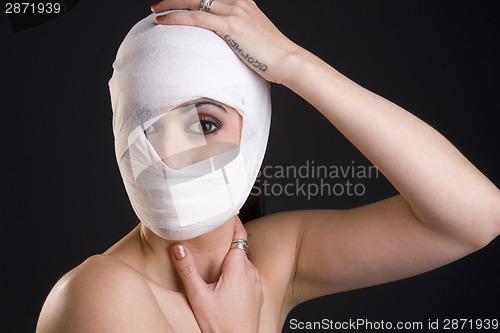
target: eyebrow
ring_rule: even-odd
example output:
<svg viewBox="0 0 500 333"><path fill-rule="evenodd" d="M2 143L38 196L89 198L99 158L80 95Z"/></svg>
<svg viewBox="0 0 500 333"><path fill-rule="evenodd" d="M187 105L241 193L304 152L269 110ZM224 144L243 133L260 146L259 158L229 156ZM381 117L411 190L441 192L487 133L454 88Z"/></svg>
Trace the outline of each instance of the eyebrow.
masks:
<svg viewBox="0 0 500 333"><path fill-rule="evenodd" d="M211 105L215 106L219 108L225 112L227 113L227 111L222 105L212 101L208 100L204 100L194 103L195 106L198 107L202 105Z"/></svg>
<svg viewBox="0 0 500 333"><path fill-rule="evenodd" d="M178 109L180 113L180 114L184 114L193 110L193 107L196 108L202 105L212 105L218 108L227 113L229 112L220 104L216 102L209 100L200 100L200 101L192 103L182 106Z"/></svg>

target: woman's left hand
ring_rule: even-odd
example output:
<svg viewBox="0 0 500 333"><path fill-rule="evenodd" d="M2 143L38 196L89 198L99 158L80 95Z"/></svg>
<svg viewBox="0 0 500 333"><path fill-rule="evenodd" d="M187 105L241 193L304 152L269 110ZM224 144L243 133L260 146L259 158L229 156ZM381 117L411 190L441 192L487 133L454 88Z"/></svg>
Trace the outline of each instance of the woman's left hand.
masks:
<svg viewBox="0 0 500 333"><path fill-rule="evenodd" d="M284 36L260 10L253 0L216 0L211 4L210 12L200 11L200 0L164 0L152 6L152 12L159 13L170 10L189 9L188 11L175 11L156 17L156 23L166 25L184 25L195 26L211 30L223 38L246 65L270 82L284 83L291 70L291 66L287 65L293 55L299 53L302 49Z"/></svg>

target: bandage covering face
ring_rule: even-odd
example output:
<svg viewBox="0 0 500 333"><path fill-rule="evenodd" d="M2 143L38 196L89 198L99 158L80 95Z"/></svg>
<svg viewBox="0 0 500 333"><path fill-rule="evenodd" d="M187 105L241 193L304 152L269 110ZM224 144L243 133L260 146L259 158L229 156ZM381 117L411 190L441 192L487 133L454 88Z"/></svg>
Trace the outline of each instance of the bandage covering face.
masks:
<svg viewBox="0 0 500 333"><path fill-rule="evenodd" d="M250 193L264 156L270 127L271 109L269 84L244 64L221 38L211 31L195 27L157 25L154 20L156 15L152 14L135 25L122 42L113 65L114 73L109 83L113 113L113 127L117 160L122 177L133 208L140 220L156 234L166 239L180 240L193 238L212 231L238 213ZM219 102L235 109L243 117L240 144L212 139L199 130L200 122L196 105L188 102L201 100ZM167 135L154 137L161 128Z"/></svg>

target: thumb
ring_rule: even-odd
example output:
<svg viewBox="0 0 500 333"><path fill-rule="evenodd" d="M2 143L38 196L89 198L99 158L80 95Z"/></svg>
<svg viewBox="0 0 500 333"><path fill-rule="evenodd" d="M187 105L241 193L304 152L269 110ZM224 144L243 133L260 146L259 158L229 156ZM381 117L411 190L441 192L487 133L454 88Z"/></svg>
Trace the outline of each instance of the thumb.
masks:
<svg viewBox="0 0 500 333"><path fill-rule="evenodd" d="M187 295L190 300L198 295L202 294L208 290L207 284L203 280L198 271L193 257L187 247L182 244L174 244L170 249L170 253L175 267L183 283L186 290Z"/></svg>

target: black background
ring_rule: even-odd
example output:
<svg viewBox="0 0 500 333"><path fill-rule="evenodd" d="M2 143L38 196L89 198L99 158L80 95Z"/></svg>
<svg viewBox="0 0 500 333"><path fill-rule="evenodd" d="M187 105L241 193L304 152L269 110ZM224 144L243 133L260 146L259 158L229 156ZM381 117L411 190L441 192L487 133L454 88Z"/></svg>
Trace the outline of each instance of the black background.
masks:
<svg viewBox="0 0 500 333"><path fill-rule="evenodd" d="M7 15L0 14L1 92L2 195L0 301L0 332L29 332L34 330L43 301L58 278L92 254L101 253L130 231L135 224L135 217L128 201L115 160L111 124L112 117L107 84L112 72L111 65L120 42L133 24L150 12L148 1L89 0L72 3L73 8L45 23L14 32ZM407 109L440 131L496 185L500 184L499 158L500 46L498 30L500 3L495 0L388 1L376 0L354 1L276 1L258 1L259 6L285 35L322 58L351 79ZM388 284L316 299L294 309L289 317L302 321L329 319L340 321L362 318L378 321L423 321L439 318L500 318L499 256L500 242L496 240L482 250L443 268L416 277ZM323 165L368 165L368 161L316 111L286 88L273 85L273 119L270 141L264 165L303 165L308 160ZM317 196L312 198L276 196L267 198L267 212L309 208L349 208L386 198L397 193L383 177L364 181L366 192L362 197L339 196L335 197ZM292 332L287 319L283 332Z"/></svg>

